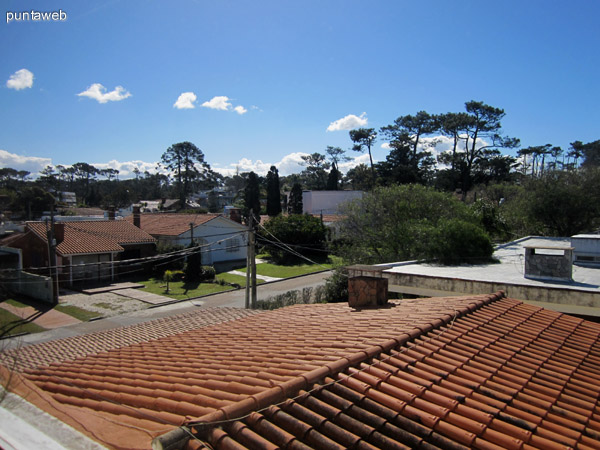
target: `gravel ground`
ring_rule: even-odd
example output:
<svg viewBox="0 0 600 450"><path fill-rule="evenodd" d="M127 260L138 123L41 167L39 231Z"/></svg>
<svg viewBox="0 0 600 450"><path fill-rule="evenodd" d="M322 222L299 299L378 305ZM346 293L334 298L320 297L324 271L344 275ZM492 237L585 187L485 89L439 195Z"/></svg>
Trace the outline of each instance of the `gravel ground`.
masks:
<svg viewBox="0 0 600 450"><path fill-rule="evenodd" d="M86 310L95 312L104 317L109 317L148 308L148 304L138 300L122 296L112 292L99 293L90 295L78 292L65 290L61 290L60 299L60 304L65 305L71 305L79 307Z"/></svg>

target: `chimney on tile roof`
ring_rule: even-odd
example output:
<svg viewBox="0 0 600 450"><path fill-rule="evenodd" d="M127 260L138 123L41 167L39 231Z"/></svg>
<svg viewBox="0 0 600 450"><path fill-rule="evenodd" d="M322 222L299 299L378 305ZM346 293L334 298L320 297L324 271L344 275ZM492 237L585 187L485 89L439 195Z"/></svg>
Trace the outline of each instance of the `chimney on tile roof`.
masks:
<svg viewBox="0 0 600 450"><path fill-rule="evenodd" d="M242 219L241 212L240 208L231 208L227 211L229 211L229 218L232 220L241 224L242 223Z"/></svg>
<svg viewBox="0 0 600 450"><path fill-rule="evenodd" d="M375 307L387 304L388 300L388 279L383 277L383 271L390 267L386 266L355 265L348 267L349 280L348 278L348 302L350 307Z"/></svg>
<svg viewBox="0 0 600 450"><path fill-rule="evenodd" d="M133 207L133 225L141 229L141 207L137 205Z"/></svg>
<svg viewBox="0 0 600 450"><path fill-rule="evenodd" d="M63 223L56 223L55 221L54 226L54 238L56 242L56 246L57 245L64 241L65 231L65 224Z"/></svg>
<svg viewBox="0 0 600 450"><path fill-rule="evenodd" d="M108 220L115 220L116 216L116 208L113 206L108 208Z"/></svg>

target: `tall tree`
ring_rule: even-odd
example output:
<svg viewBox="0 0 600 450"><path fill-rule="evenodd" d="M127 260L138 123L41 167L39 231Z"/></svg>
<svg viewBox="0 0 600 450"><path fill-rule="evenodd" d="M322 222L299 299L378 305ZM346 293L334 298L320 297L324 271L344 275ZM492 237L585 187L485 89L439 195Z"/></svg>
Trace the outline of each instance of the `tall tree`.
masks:
<svg viewBox="0 0 600 450"><path fill-rule="evenodd" d="M329 156L329 160L331 164L331 169L328 176L327 181L327 190L339 190L339 182L341 178L341 173L339 169L339 163L343 161L347 161L351 159L345 156L345 150L339 147L327 146L326 150L326 154Z"/></svg>
<svg viewBox="0 0 600 450"><path fill-rule="evenodd" d="M464 168L463 171L462 183L463 200L473 184L473 173L478 159L485 158L485 150L489 149L512 148L518 147L519 143L519 139L506 137L501 134L501 121L505 114L504 110L499 108L493 107L480 101L470 101L465 104L465 108L470 118L467 122L464 131L466 136L463 157Z"/></svg>
<svg viewBox="0 0 600 450"><path fill-rule="evenodd" d="M377 132L372 128L358 128L360 129L350 130L349 133L351 140L354 142L353 151L364 152L365 149L367 149L369 155L372 178L372 187L375 183L375 170L372 155L372 147L376 141L377 136Z"/></svg>
<svg viewBox="0 0 600 450"><path fill-rule="evenodd" d="M282 212L281 205L280 182L278 171L275 166L271 166L269 171L266 176L267 190L267 213L271 218L278 215Z"/></svg>
<svg viewBox="0 0 600 450"><path fill-rule="evenodd" d="M246 185L244 189L244 202L243 215L247 222L250 216L250 211L252 211L254 217L260 220L261 207L260 204L260 184L259 177L254 172L250 172L246 180Z"/></svg>
<svg viewBox="0 0 600 450"><path fill-rule="evenodd" d="M600 167L600 139L595 141L583 144L582 148L584 159L582 163L582 167L588 168L589 167Z"/></svg>
<svg viewBox="0 0 600 450"><path fill-rule="evenodd" d="M180 202L182 207L185 205L186 199L192 190L192 182L197 179L206 176L206 172L210 171L210 166L205 162L203 152L192 143L186 141L170 146L161 157L161 163L174 174L176 181L176 186Z"/></svg>
<svg viewBox="0 0 600 450"><path fill-rule="evenodd" d="M359 164L348 171L346 175L346 182L349 183L353 190L369 190L372 186L372 175L369 168L366 164Z"/></svg>
<svg viewBox="0 0 600 450"><path fill-rule="evenodd" d="M326 189L327 181L327 171L330 167L330 163L326 160L326 156L317 152L308 155L304 155L301 157L306 168L301 174L305 179L305 184L307 189L316 190L322 190Z"/></svg>
<svg viewBox="0 0 600 450"><path fill-rule="evenodd" d="M394 141L398 141L403 146L408 145L412 153L411 162L413 170L417 171L419 163L423 156L420 155L419 146L422 143L421 138L431 134L439 130L439 124L436 117L424 111L419 111L415 116L409 115L401 116L396 119L393 124L382 128L381 132L385 134L390 140L390 146Z"/></svg>
<svg viewBox="0 0 600 450"><path fill-rule="evenodd" d="M291 190L289 195L288 206L288 214L303 214L302 186L298 183L294 183Z"/></svg>

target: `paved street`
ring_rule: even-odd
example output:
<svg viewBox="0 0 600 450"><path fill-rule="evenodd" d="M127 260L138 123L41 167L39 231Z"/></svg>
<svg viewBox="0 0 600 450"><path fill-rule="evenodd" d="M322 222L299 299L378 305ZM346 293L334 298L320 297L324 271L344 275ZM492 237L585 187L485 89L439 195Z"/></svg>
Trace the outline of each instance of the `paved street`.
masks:
<svg viewBox="0 0 600 450"><path fill-rule="evenodd" d="M236 307L243 308L245 304L245 289L239 289L174 303L145 309L89 322L82 322L38 333L26 335L3 341L4 348L7 349L79 335L137 324L160 318L192 311L202 307ZM257 300L263 300L294 290L301 291L305 288L314 288L325 284L325 280L331 275L332 271L328 271L257 285Z"/></svg>

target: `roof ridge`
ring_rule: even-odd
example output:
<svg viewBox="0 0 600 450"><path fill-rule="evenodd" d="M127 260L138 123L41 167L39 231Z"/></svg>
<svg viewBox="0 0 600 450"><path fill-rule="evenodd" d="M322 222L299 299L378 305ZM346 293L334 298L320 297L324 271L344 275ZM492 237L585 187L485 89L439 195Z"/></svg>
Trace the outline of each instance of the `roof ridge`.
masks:
<svg viewBox="0 0 600 450"><path fill-rule="evenodd" d="M458 308L454 307L455 316L444 314L433 323L420 327L416 326L412 331L402 333L399 337L390 339L385 342L378 344L325 364L321 367L314 369L259 393L250 395L246 398L235 403L227 405L192 421L188 421L181 427L175 429L153 439L152 444L153 448L168 448L173 442L184 443L193 436L187 427L192 427L201 432L221 423L239 420L251 413L282 402L290 398L297 396L299 392L327 377L331 377L361 362L375 357L407 342L452 322L458 318L474 312L484 306L506 297L504 290L485 296L474 296L473 303Z"/></svg>

